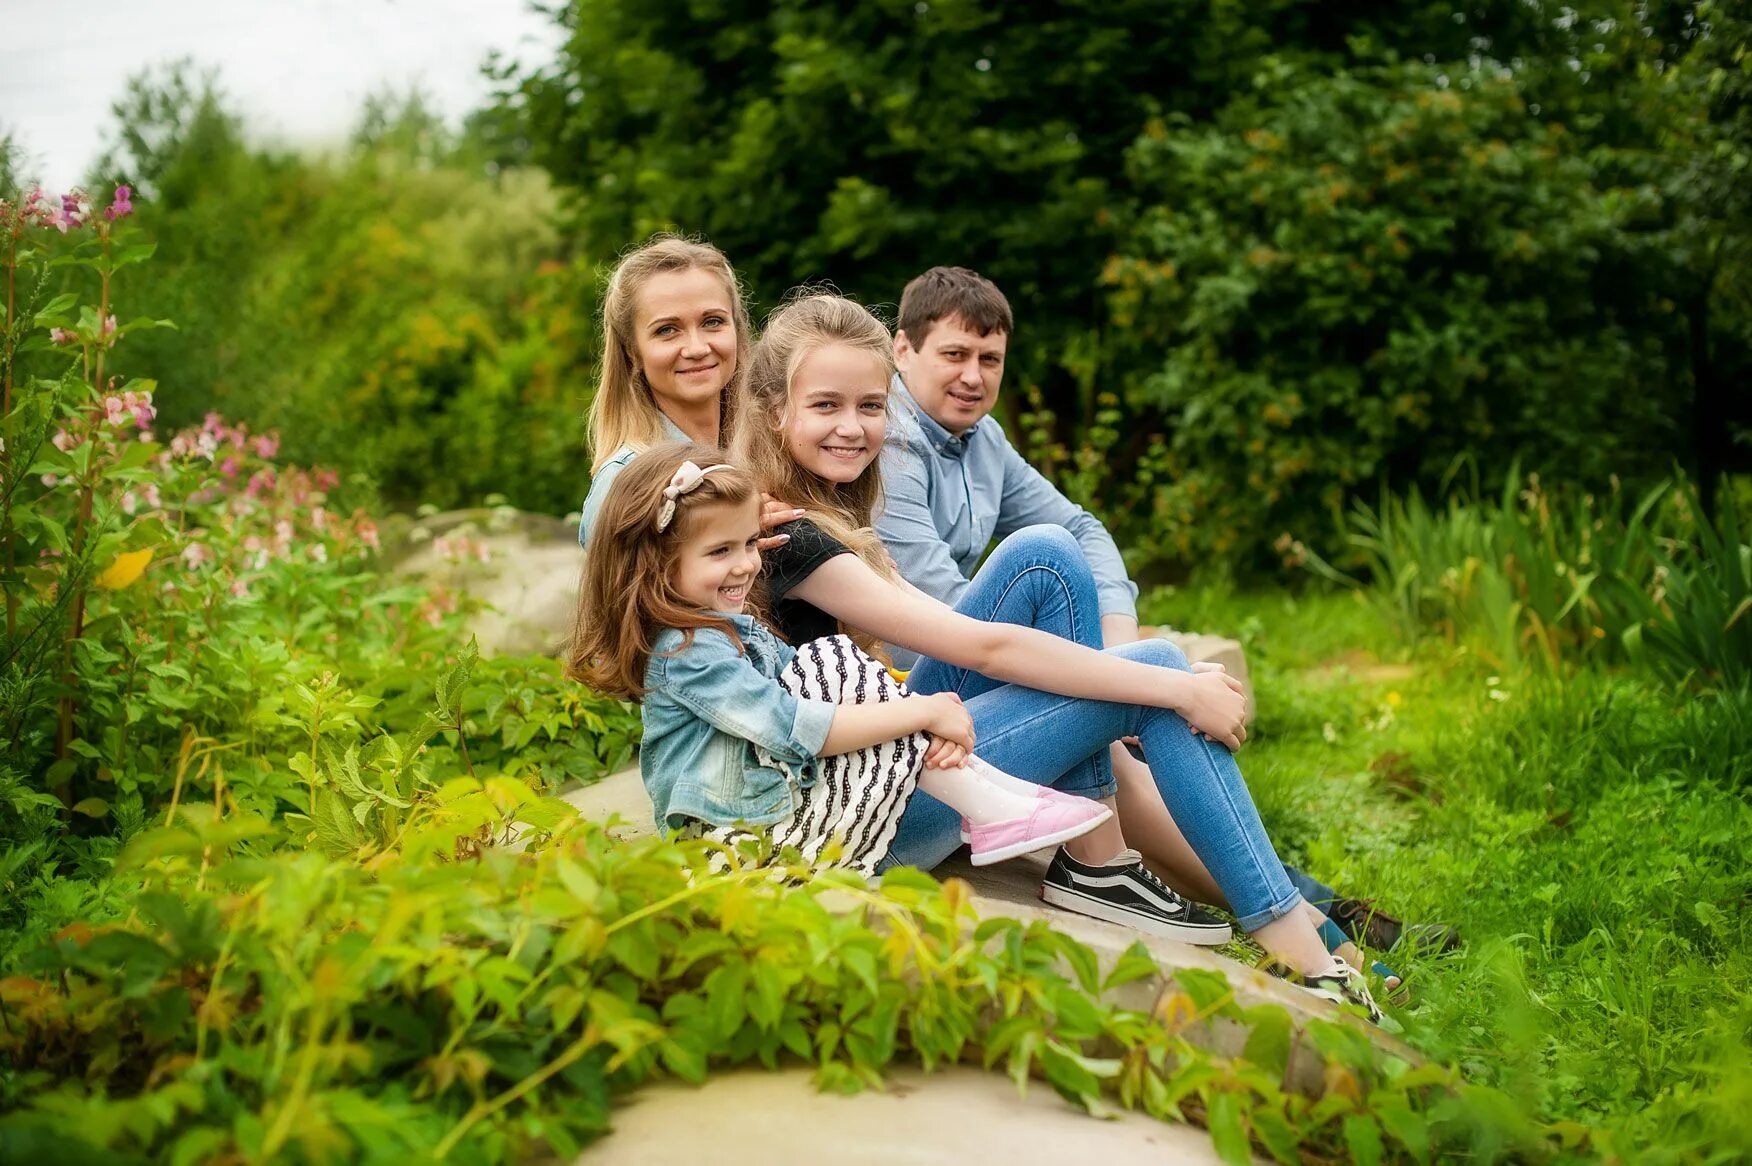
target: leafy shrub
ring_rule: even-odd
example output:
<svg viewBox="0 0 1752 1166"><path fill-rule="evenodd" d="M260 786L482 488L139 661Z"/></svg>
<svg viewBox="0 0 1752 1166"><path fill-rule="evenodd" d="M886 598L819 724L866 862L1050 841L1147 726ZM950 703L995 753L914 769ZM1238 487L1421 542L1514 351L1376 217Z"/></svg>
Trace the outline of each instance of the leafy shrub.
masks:
<svg viewBox="0 0 1752 1166"><path fill-rule="evenodd" d="M1287 64L1267 69L1208 125L1164 116L1143 132L1129 154L1135 182L1147 194L1104 274L1113 321L1104 357L1117 368L1148 370L1124 385L1123 400L1136 415L1169 419L1165 430L1142 424L1130 444L1160 450L1135 487L1140 554L1182 559L1255 553L1286 529L1313 539L1324 518L1369 482L1434 483L1457 454L1470 453L1494 475L1515 452L1582 482L1603 484L1611 473L1645 475L1678 447L1684 397L1668 358L1683 329L1672 302L1616 284L1616 272L1651 261L1629 229L1647 193L1606 189L1584 140L1529 110L1524 89L1505 68L1396 65L1319 75Z"/></svg>
<svg viewBox="0 0 1752 1166"><path fill-rule="evenodd" d="M1201 1112L1226 1160L1247 1161L1253 1145L1283 1162L1348 1148L1411 1159L1505 1133L1527 1154L1551 1148L1537 1129L1502 1124L1501 1099L1463 1087L1449 1071L1382 1058L1356 1029L1314 1020L1307 1037L1329 1065L1322 1100L1283 1092L1290 1018L1274 1005L1241 1010L1219 973L1185 970L1156 1017L1093 1001L1091 993L1157 972L1140 945L1103 973L1088 948L1039 924L974 919L965 887L898 870L873 887L852 875L750 865L708 875L706 844L615 843L596 825L571 821L525 855L467 846L475 862L439 860L476 837L475 818L458 813L411 846L368 865L275 849L271 826L261 820L192 813L134 840L121 862L122 877L140 884L130 919L60 933L0 986L11 1025L0 1037L8 1061L0 1142L9 1156L64 1159L98 1152L176 1161L233 1153L249 1159L502 1161L544 1148L569 1156L608 1128L613 1096L661 1072L697 1083L718 1065L797 1059L815 1066L822 1086L850 1092L878 1081L881 1068L904 1054L930 1067L976 1057L1022 1081L1037 1074L1068 1099L1095 1109L1110 1099L1166 1118ZM1215 1058L1186 1039L1215 1015L1253 1028L1246 1058ZM497 828L534 817L542 802L495 801L514 786L469 784L460 799L485 799L483 825ZM456 782L435 803L458 805Z"/></svg>

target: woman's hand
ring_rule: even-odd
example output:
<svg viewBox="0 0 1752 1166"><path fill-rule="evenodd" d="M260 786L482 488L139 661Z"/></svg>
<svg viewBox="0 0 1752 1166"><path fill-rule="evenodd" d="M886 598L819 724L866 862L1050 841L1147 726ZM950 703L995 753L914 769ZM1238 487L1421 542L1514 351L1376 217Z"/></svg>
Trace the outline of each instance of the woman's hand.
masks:
<svg viewBox="0 0 1752 1166"><path fill-rule="evenodd" d="M927 704L924 712L927 718L920 729L941 740L933 743L931 752L937 752L943 744L961 750L961 759L975 748L975 733L972 719L957 694L945 692L926 696L914 696L907 699ZM939 767L954 767L948 764L931 761L929 752L926 761Z"/></svg>
<svg viewBox="0 0 1752 1166"><path fill-rule="evenodd" d="M759 520L761 530L769 530L802 517L805 512L786 503L779 502L763 492L761 498L762 505ZM757 549L764 551L784 545L791 537L787 534L778 534L760 539L757 543Z"/></svg>
<svg viewBox="0 0 1752 1166"><path fill-rule="evenodd" d="M1244 688L1239 680L1220 668L1201 668L1195 665L1191 675L1186 677L1186 697L1179 710L1189 724L1191 731L1223 744L1232 751L1239 749L1247 736L1244 722L1246 702Z"/></svg>

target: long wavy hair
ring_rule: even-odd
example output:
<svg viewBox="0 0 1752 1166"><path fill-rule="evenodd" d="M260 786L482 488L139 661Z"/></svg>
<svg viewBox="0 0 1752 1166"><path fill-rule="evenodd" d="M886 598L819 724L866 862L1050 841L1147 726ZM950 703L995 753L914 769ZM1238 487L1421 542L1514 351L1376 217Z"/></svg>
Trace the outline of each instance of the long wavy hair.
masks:
<svg viewBox="0 0 1752 1166"><path fill-rule="evenodd" d="M583 568L579 599L566 659L565 674L602 693L637 700L645 694L644 675L657 634L668 627L685 630L684 648L699 628L716 628L742 646L733 624L681 598L673 586L674 565L689 533L694 512L713 504L746 504L759 497L754 477L740 469L721 470L704 477L696 488L678 498L674 520L662 533L656 528L665 488L684 461L692 461L703 469L729 463L721 450L695 443L669 442L655 445L633 460L612 484L593 531Z"/></svg>
<svg viewBox="0 0 1752 1166"><path fill-rule="evenodd" d="M810 354L828 345L843 345L872 354L882 363L886 383L893 375L892 337L888 330L867 308L835 294L811 293L795 298L769 316L742 383L731 445L735 462L752 474L760 489L798 508L827 534L848 546L879 575L892 580L897 575L873 527L873 514L882 497L879 456L851 483L831 483L799 465L785 446L784 431L790 408L792 384L799 367ZM873 651L874 640L846 628L861 645Z"/></svg>
<svg viewBox="0 0 1752 1166"><path fill-rule="evenodd" d="M662 416L643 371L635 341L635 311L640 291L654 275L703 269L717 275L724 284L736 333L736 366L720 397L720 441L730 432L739 386L750 358L751 328L735 272L722 252L711 244L664 234L656 237L622 257L609 278L603 302L601 372L587 422L593 472L625 445L641 451L664 440Z"/></svg>

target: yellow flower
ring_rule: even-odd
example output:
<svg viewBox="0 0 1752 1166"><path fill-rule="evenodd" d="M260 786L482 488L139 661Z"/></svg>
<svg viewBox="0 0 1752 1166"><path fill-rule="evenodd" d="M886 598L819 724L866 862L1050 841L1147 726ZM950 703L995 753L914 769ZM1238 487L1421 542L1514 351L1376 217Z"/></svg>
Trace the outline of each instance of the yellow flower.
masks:
<svg viewBox="0 0 1752 1166"><path fill-rule="evenodd" d="M1386 701L1389 706L1396 708L1402 703L1402 699L1401 694L1397 691L1391 691L1386 694Z"/></svg>
<svg viewBox="0 0 1752 1166"><path fill-rule="evenodd" d="M132 584L139 578L152 558L152 551L147 549L123 553L95 579L96 585L107 590L119 590Z"/></svg>

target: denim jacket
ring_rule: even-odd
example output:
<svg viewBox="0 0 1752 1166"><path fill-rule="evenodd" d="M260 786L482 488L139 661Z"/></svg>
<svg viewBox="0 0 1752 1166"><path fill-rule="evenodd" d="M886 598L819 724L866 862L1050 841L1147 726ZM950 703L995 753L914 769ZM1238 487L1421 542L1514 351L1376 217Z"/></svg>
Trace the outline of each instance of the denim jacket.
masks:
<svg viewBox="0 0 1752 1166"><path fill-rule="evenodd" d="M613 481L642 450L630 445L623 445L593 474L582 509L579 530L579 544L587 549L590 532ZM663 441L689 441L689 436L665 415L661 417Z"/></svg>
<svg viewBox="0 0 1752 1166"><path fill-rule="evenodd" d="M646 693L640 709L645 730L639 765L660 828L680 828L691 818L719 826L737 823L763 827L784 820L794 810L793 788L814 783L814 761L826 741L836 709L834 703L801 699L788 694L775 679L796 653L749 615L728 615L744 645L743 653L718 629L697 629L689 646L676 653L685 633L671 628L659 632L645 674Z"/></svg>

